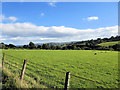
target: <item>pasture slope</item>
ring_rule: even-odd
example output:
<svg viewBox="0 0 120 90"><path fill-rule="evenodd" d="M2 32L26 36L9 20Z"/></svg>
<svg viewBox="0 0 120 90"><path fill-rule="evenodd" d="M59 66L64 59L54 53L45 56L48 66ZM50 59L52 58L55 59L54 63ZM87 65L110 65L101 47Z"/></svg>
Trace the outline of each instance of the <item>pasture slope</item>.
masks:
<svg viewBox="0 0 120 90"><path fill-rule="evenodd" d="M115 41L111 42L107 42L98 44L98 45L103 46L108 46L106 47L111 46L112 46L116 44L120 43L120 41Z"/></svg>
<svg viewBox="0 0 120 90"><path fill-rule="evenodd" d="M16 79L19 79L23 63L23 60L26 59L28 60L25 73L24 80L23 79L24 88L54 88L52 87L60 88L64 88L65 76L66 72L69 71L70 71L71 75L70 84L70 88L118 88L118 52L116 51L104 51L84 50L13 50L7 49L9 50L3 50L3 54L4 52L6 54L5 59L5 68L11 73L11 77L16 77ZM96 55L94 54L97 53Z"/></svg>

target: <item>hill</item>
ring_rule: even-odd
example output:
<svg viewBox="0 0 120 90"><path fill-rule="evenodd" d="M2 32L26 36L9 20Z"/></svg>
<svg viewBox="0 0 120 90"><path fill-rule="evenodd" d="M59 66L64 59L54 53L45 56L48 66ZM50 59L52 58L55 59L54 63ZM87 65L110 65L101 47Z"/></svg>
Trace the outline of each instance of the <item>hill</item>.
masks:
<svg viewBox="0 0 120 90"><path fill-rule="evenodd" d="M115 41L111 42L107 42L98 44L98 45L103 46L108 46L106 47L112 46L116 44L119 44L120 42L120 41Z"/></svg>
<svg viewBox="0 0 120 90"><path fill-rule="evenodd" d="M60 45L64 45L72 43L70 42L51 42L47 43L37 43L35 44L36 46L46 44L50 46L53 45L57 46Z"/></svg>
<svg viewBox="0 0 120 90"><path fill-rule="evenodd" d="M14 49L12 48L17 49L39 49L54 50L111 50L120 51L120 44L118 44L118 41L120 41L120 36L115 36L117 37L112 36L109 38L98 38L94 40L93 39L84 41L80 41L66 42L61 42L57 43L59 42L55 43L57 42L42 43L35 44L32 42L31 42L27 45L19 46L19 47L12 44L6 45L8 44L1 43L2 48L1 46L0 48L3 49L10 49L8 48Z"/></svg>

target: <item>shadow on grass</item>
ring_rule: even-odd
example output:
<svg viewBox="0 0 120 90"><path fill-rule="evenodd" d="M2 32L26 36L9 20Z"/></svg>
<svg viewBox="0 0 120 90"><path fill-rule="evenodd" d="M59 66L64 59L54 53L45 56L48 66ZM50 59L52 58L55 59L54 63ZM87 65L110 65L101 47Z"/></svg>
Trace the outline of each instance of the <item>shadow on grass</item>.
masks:
<svg viewBox="0 0 120 90"><path fill-rule="evenodd" d="M18 82L12 77L10 75L7 71L2 71L2 90L7 90L5 89L14 90L12 89L17 90L19 90L16 88L20 88L21 84L20 86L20 82Z"/></svg>

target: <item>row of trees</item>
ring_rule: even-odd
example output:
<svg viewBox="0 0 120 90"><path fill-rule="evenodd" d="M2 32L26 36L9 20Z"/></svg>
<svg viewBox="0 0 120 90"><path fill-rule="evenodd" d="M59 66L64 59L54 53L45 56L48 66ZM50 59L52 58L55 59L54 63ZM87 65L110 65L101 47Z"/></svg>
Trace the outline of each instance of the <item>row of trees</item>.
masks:
<svg viewBox="0 0 120 90"><path fill-rule="evenodd" d="M16 46L12 44L6 45L8 44L1 43L0 45L2 46L0 48L3 49L10 49L8 48L15 49L40 49L55 50L111 50L120 51L120 44L116 44L112 46L104 47L106 46L99 46L98 44L102 43L103 42L120 41L118 40L120 40L120 36L113 37L113 36L110 38L102 38L104 39L99 38L95 40L91 39L93 40L84 41L73 43L68 44L64 45L51 45L47 44L39 45L36 46L33 42L31 42L27 45L20 46Z"/></svg>
<svg viewBox="0 0 120 90"><path fill-rule="evenodd" d="M52 49L50 50L62 49L62 48L59 44L58 46L46 44L36 46L33 42L30 42L29 45L17 46L16 46L12 44L6 45L8 44L1 43L0 46L1 49Z"/></svg>
<svg viewBox="0 0 120 90"><path fill-rule="evenodd" d="M111 36L110 38L106 38L100 39L102 38L98 38L95 40L91 39L91 40L82 41L74 43L73 42L74 45L83 43L87 43L90 44L95 45L106 42L119 41L120 41L120 36L115 36L117 37Z"/></svg>
<svg viewBox="0 0 120 90"><path fill-rule="evenodd" d="M49 49L53 50L57 49L61 49L61 46L58 46L46 44L36 46L33 42L30 42L29 45L24 45L23 48L28 49Z"/></svg>
<svg viewBox="0 0 120 90"><path fill-rule="evenodd" d="M33 42L30 42L29 45L27 45L16 47L15 45L11 44L7 45L3 43L1 45L1 49L10 49L8 48L13 49L40 49L55 50L111 50L120 51L120 44L116 44L112 46L107 47L103 46L102 46L91 44L86 43L85 45L66 45L62 46L58 45L59 46L45 44L36 46Z"/></svg>

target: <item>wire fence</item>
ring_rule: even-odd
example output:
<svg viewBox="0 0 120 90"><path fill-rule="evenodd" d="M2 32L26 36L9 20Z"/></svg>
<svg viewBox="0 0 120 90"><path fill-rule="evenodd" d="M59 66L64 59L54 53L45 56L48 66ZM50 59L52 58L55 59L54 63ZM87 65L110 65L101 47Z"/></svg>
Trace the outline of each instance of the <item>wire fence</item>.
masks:
<svg viewBox="0 0 120 90"><path fill-rule="evenodd" d="M68 71L64 70L58 70L57 68L53 68L48 66L45 66L41 64L30 61L28 61L27 64L24 77L23 82L28 82L26 83L33 85L31 86L39 85L37 86L42 85L44 85L40 87L55 88L64 88L65 86L66 72ZM13 74L18 76L19 78L21 74L21 70L23 65L23 59L22 59L18 57L7 54L5 54L5 67L13 73ZM80 75L76 75L73 73L70 74L71 79L70 82L70 86L68 87L73 88L80 88L81 84L90 83L94 84L92 85L98 84L103 85L103 83L93 80L85 78L86 77L81 77Z"/></svg>

